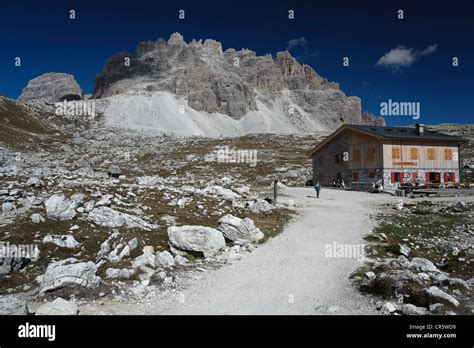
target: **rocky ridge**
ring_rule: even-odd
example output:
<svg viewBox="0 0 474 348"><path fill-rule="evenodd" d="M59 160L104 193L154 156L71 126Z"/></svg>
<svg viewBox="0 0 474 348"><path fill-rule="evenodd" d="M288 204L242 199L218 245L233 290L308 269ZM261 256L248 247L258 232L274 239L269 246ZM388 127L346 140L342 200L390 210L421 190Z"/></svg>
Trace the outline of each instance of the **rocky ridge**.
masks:
<svg viewBox="0 0 474 348"><path fill-rule="evenodd" d="M146 41L139 43L134 55L128 52L117 53L108 60L95 82L94 97L101 98L133 92L170 92L178 98L183 98L189 107L200 112L225 114L237 121L253 111L252 117L258 117L267 110L283 113L289 124L296 126L296 132L333 129L343 123L384 124L384 120L367 113L362 114L360 97L347 97L340 89L338 84L322 78L308 65L299 63L288 51L278 52L274 58L270 55L258 56L252 51L247 49L237 50L230 48L224 51L221 43L211 39L186 42L181 34L173 33L168 40Z"/></svg>

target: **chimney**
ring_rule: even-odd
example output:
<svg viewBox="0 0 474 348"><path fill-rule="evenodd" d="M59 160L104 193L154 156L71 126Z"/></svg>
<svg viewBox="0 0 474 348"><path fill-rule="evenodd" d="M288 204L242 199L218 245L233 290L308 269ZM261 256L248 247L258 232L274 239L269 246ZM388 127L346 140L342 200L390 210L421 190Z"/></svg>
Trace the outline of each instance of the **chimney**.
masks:
<svg viewBox="0 0 474 348"><path fill-rule="evenodd" d="M417 123L415 126L417 130L418 135L422 136L424 133L424 125L422 124Z"/></svg>

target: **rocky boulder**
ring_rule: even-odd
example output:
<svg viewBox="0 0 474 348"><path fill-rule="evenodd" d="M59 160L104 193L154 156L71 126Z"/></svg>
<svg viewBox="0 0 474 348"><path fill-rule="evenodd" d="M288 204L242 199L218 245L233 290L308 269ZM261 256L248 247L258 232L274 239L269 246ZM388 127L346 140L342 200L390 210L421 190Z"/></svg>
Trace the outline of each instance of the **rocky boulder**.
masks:
<svg viewBox="0 0 474 348"><path fill-rule="evenodd" d="M43 238L42 242L45 243L51 243L56 245L60 247L69 248L73 249L79 247L80 243L76 241L74 237L71 235L48 235Z"/></svg>
<svg viewBox="0 0 474 348"><path fill-rule="evenodd" d="M76 315L80 312L78 306L74 303L63 299L58 297L53 301L40 306L37 310L35 314L38 315Z"/></svg>
<svg viewBox="0 0 474 348"><path fill-rule="evenodd" d="M78 260L74 258L67 259L52 263L47 268L45 274L41 277L40 286L40 292L42 293L67 286L80 286L90 288L94 288L98 286L101 279L96 275L97 267L93 262L78 262Z"/></svg>
<svg viewBox="0 0 474 348"><path fill-rule="evenodd" d="M417 269L423 272L430 272L439 273L440 271L432 262L424 258L416 257L411 260L409 266L407 266L411 269Z"/></svg>
<svg viewBox="0 0 474 348"><path fill-rule="evenodd" d="M135 269L141 268L143 267L156 268L156 257L154 253L145 251L141 256L136 257L132 264L132 268Z"/></svg>
<svg viewBox="0 0 474 348"><path fill-rule="evenodd" d="M135 274L135 270L133 269L129 269L125 268L125 269L112 268L108 268L106 271L106 278L115 279L128 279L134 275Z"/></svg>
<svg viewBox="0 0 474 348"><path fill-rule="evenodd" d="M452 305L456 307L460 304L458 300L452 296L435 286L431 286L431 287L424 289L425 294L433 301L431 302L439 302L446 303Z"/></svg>
<svg viewBox="0 0 474 348"><path fill-rule="evenodd" d="M232 241L244 240L251 242L257 242L264 238L264 234L257 228L252 220L248 218L241 219L237 217L230 215L224 215L218 222L218 228L226 238Z"/></svg>
<svg viewBox="0 0 474 348"><path fill-rule="evenodd" d="M211 185L213 186L208 186L205 188L199 191L201 193L208 196L215 196L219 198L232 201L233 200L240 197L237 193L229 189L227 189L221 186L215 185Z"/></svg>
<svg viewBox="0 0 474 348"><path fill-rule="evenodd" d="M75 208L77 208L77 202L66 198L66 196L62 193L58 194L54 194L45 202L46 212L48 218L54 220L69 220L75 217L76 213Z"/></svg>
<svg viewBox="0 0 474 348"><path fill-rule="evenodd" d="M150 224L138 217L125 213L117 211L111 208L105 206L101 206L93 209L88 215L88 219L102 226L114 228L126 226L126 227L131 228L151 229L156 227L152 224Z"/></svg>
<svg viewBox="0 0 474 348"><path fill-rule="evenodd" d="M156 264L158 267L167 268L171 267L175 265L175 261L173 257L169 252L165 250L165 251L156 253Z"/></svg>
<svg viewBox="0 0 474 348"><path fill-rule="evenodd" d="M45 222L45 220L43 216L37 213L35 213L31 215L30 218L31 221L36 224L39 223Z"/></svg>
<svg viewBox="0 0 474 348"><path fill-rule="evenodd" d="M0 299L0 315L26 315L28 311L27 310L27 306L26 301L20 299L16 297L11 295L6 295L8 296L1 296Z"/></svg>
<svg viewBox="0 0 474 348"><path fill-rule="evenodd" d="M29 81L27 85L23 90L18 99L20 101L26 101L39 100L56 103L65 100L80 100L84 97L81 88L72 75L64 73L46 73Z"/></svg>
<svg viewBox="0 0 474 348"><path fill-rule="evenodd" d="M225 238L219 230L213 228L201 226L193 226L187 225L178 227L176 226L169 227L167 231L171 246L179 250L193 252L202 253L206 257L212 257L225 247Z"/></svg>

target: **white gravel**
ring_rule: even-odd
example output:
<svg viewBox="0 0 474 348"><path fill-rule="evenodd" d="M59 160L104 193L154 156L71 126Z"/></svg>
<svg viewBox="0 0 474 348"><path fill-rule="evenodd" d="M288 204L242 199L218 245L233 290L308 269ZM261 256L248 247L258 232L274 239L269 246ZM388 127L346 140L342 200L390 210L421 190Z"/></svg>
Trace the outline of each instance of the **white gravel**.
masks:
<svg viewBox="0 0 474 348"><path fill-rule="evenodd" d="M168 290L147 299L146 303L121 303L103 300L102 306L92 302L81 307L81 314L302 314L376 314L374 305L351 285L349 277L363 262L355 258L330 258L325 256L326 246L335 243L357 245L365 243L362 238L370 231L372 224L368 214L376 213L376 205L388 201L396 202L396 198L383 194L371 194L360 192L352 192L323 188L320 199L308 198L315 193L312 188L286 188L282 200L292 199L295 203L298 216L285 229L282 233L266 242L251 253L244 255L242 259L220 268L198 272L179 290Z"/></svg>

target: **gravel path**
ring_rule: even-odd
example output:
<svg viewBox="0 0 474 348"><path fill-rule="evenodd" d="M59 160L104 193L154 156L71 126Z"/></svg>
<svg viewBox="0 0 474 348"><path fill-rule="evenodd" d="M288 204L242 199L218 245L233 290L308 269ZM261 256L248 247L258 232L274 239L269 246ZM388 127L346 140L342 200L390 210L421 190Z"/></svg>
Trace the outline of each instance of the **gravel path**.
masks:
<svg viewBox="0 0 474 348"><path fill-rule="evenodd" d="M105 301L100 305L93 303L81 306L81 313L86 314L301 314L327 314L330 305L329 314L375 314L374 307L367 298L359 294L351 284L348 276L363 263L355 258L331 258L325 256L326 245L341 244L363 244L363 236L368 233L372 225L368 215L374 213L375 205L387 201L396 201L395 197L357 192L346 192L339 190L323 189L320 199L307 197L314 194L313 188L286 188L282 199L294 199L298 216L285 229L282 233L266 242L251 253L244 255L242 259L220 268L200 273L181 289L162 294L148 300L146 304L137 303L129 304Z"/></svg>

